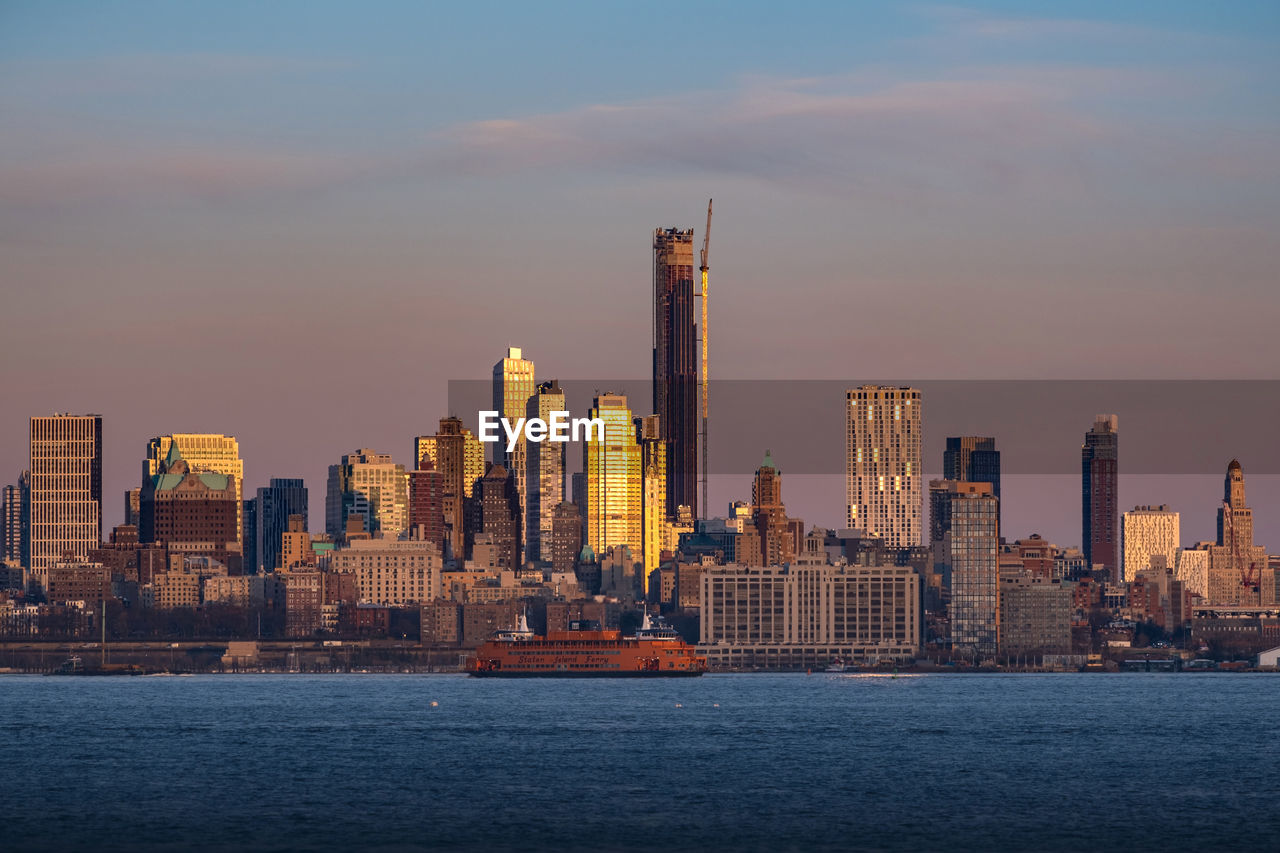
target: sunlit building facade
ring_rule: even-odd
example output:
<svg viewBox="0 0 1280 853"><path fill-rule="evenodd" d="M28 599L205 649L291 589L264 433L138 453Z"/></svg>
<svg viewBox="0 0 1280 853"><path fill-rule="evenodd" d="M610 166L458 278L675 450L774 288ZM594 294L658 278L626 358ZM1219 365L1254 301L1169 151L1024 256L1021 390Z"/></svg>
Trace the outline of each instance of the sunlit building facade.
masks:
<svg viewBox="0 0 1280 853"><path fill-rule="evenodd" d="M361 515L364 521L364 530L372 533L381 532L386 538L395 538L406 532L408 523L408 476L403 466L394 462L390 455L378 453L369 449L360 449L356 453L343 456L339 464L330 466L326 504L326 532L337 540L346 533L348 516Z"/></svg>
<svg viewBox="0 0 1280 853"><path fill-rule="evenodd" d="M751 567L740 565L708 565L701 567L701 619L699 653L706 655L710 664L721 667L804 668L826 665L836 658L867 662L910 659L918 652L921 621L919 575L908 567L829 564L821 535L806 536L803 552L789 566Z"/></svg>
<svg viewBox="0 0 1280 853"><path fill-rule="evenodd" d="M235 486L237 506L237 541L243 543L243 491L244 467L236 437L220 434L175 433L150 439L143 464L142 479L143 484L157 474L170 453L171 446L177 442L181 457L193 474L217 473L233 477Z"/></svg>
<svg viewBox="0 0 1280 853"><path fill-rule="evenodd" d="M82 416L59 414L30 418L30 488L27 545L30 569L44 570L68 554L73 558L84 558L101 543L102 495L102 417L95 414Z"/></svg>
<svg viewBox="0 0 1280 853"><path fill-rule="evenodd" d="M517 347L509 347L506 356L494 365L492 373L492 398L493 408L514 427L520 418L527 417L528 402L535 393L535 367L532 361L523 357L522 350ZM503 465L513 477L520 502L522 521L527 515L527 465L528 443L522 431L513 450L508 452L506 439L492 443L492 461Z"/></svg>
<svg viewBox="0 0 1280 853"><path fill-rule="evenodd" d="M660 418L656 415L636 419L637 439L640 445L642 474L643 556L645 577L659 566L662 551L667 545L669 525L667 513L666 489L667 485L666 467L667 459L666 445L661 436Z"/></svg>
<svg viewBox="0 0 1280 853"><path fill-rule="evenodd" d="M867 537L883 539L887 547L897 548L919 546L922 539L922 396L919 390L908 387L871 386L867 385L846 391L846 459L847 527L863 531Z"/></svg>
<svg viewBox="0 0 1280 853"><path fill-rule="evenodd" d="M1175 569L1180 541L1180 515L1166 505L1154 506L1136 506L1134 510L1123 513L1122 538L1123 551L1122 564L1125 583L1132 583L1138 572L1150 568L1152 556L1161 556L1164 561L1164 568Z"/></svg>
<svg viewBox="0 0 1280 853"><path fill-rule="evenodd" d="M586 474L585 492L586 542L596 554L604 554L610 547L627 546L633 556L641 556L643 548L643 479L641 449L637 441L632 415L625 395L607 393L596 396L589 416L592 420L598 418L604 423L604 435L602 439L593 431L590 441L583 442L583 467Z"/></svg>

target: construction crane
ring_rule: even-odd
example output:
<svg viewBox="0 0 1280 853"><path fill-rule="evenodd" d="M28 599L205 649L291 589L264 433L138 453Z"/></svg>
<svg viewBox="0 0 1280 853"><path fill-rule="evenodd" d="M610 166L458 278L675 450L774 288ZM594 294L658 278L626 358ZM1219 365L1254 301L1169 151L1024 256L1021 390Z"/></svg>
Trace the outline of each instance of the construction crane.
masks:
<svg viewBox="0 0 1280 853"><path fill-rule="evenodd" d="M701 504L703 517L709 517L708 496L708 440L709 394L708 327L708 300L709 246L712 212L712 199L709 199L704 240L700 255L701 287L701 378L700 382L702 415L701 422Z"/></svg>

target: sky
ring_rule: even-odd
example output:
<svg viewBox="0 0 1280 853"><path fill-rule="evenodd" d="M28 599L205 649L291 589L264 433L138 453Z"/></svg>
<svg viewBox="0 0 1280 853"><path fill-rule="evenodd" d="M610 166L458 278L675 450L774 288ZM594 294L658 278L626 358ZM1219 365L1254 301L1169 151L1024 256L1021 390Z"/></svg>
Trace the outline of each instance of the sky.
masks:
<svg viewBox="0 0 1280 853"><path fill-rule="evenodd" d="M13 481L26 463L28 417L62 410L104 414L107 525L120 521L120 492L137 483L147 438L174 431L225 432L239 437L250 491L274 476L305 476L312 491L312 527L322 518L324 470L342 454L370 446L409 463L410 441L447 414L449 380L483 379L508 345L522 346L545 378L634 377L638 389L649 372L652 228L701 226L713 195L712 371L719 378L750 380L1276 379L1280 212L1280 7L1272 3L580 3L7 3L0 6L0 360L0 481ZM1064 544L1079 541L1078 482L1027 487L1008 533L1040 531ZM1184 539L1209 538L1218 485L1126 486L1121 504L1167 501L1184 510ZM1280 484L1243 458L1260 529L1280 544ZM840 448L833 448L834 497L788 506L815 523L841 523ZM750 495L746 476L713 490L713 504ZM1079 412L1081 434L1096 412Z"/></svg>

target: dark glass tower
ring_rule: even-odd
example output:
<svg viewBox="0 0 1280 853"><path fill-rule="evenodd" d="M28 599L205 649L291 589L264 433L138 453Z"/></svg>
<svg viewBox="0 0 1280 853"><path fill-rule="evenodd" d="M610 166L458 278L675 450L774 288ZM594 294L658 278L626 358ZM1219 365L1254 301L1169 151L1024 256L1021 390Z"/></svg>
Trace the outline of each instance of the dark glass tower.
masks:
<svg viewBox="0 0 1280 853"><path fill-rule="evenodd" d="M1119 542L1118 446L1118 415L1097 415L1094 425L1086 434L1081 453L1082 491L1082 547L1089 566L1100 564L1116 579L1119 566L1118 552Z"/></svg>
<svg viewBox="0 0 1280 853"><path fill-rule="evenodd" d="M300 515L303 521L303 529L307 529L308 517L308 491L303 480L299 478L271 478L268 487L258 489L256 500L255 559L254 566L258 572L269 572L282 567L281 562L283 534L289 530L289 516ZM246 572L253 571L246 567Z"/></svg>
<svg viewBox="0 0 1280 853"><path fill-rule="evenodd" d="M697 447L698 437L696 328L692 229L660 229L654 231L654 323L653 378L654 411L660 418L661 439L666 442L666 510L669 517L676 517L678 506L688 506L697 518Z"/></svg>
<svg viewBox="0 0 1280 853"><path fill-rule="evenodd" d="M993 437L971 436L947 437L943 460L944 480L979 483L984 482L991 484L991 492L998 500L1001 495L1001 469L1000 456Z"/></svg>

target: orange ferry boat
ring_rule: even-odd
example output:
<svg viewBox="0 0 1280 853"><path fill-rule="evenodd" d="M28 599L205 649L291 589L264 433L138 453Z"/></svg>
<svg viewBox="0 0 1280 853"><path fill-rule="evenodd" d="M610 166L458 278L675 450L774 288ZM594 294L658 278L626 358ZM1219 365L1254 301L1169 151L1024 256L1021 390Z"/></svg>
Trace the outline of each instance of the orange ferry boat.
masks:
<svg viewBox="0 0 1280 853"><path fill-rule="evenodd" d="M647 614L643 624L634 637L624 637L617 630L575 630L549 633L547 637L538 637L529 630L523 614L517 630L500 632L479 647L474 656L468 658L466 668L470 675L480 677L663 677L700 676L707 671L706 659L696 655L693 647L685 643L671 627L661 623L653 624Z"/></svg>

